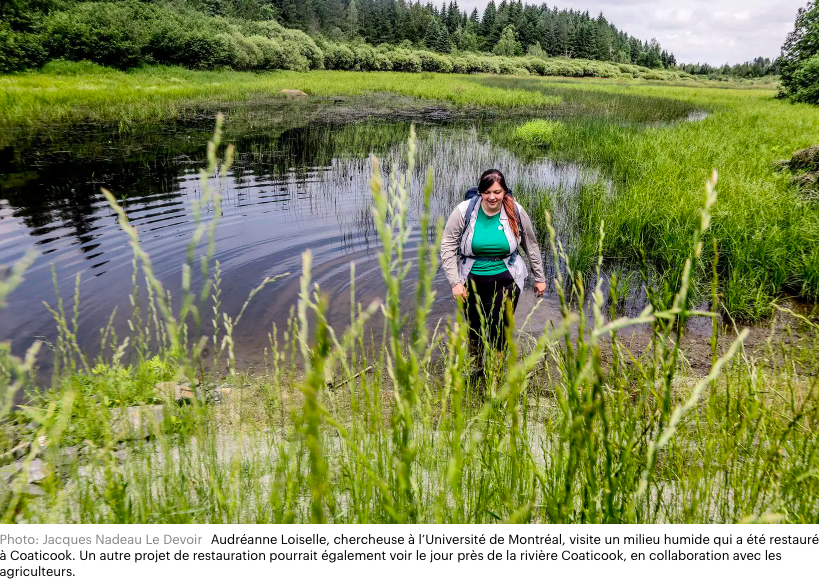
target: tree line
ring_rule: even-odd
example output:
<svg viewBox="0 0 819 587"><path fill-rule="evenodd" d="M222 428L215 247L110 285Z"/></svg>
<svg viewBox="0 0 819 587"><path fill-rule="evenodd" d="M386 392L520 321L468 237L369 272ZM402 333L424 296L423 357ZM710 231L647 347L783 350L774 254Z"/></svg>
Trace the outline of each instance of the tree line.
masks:
<svg viewBox="0 0 819 587"><path fill-rule="evenodd" d="M750 61L734 65L726 64L719 66L713 66L707 63L687 64L679 64L679 69L693 75L715 76L722 76L749 79L771 76L776 76L780 74L780 60L760 56Z"/></svg>
<svg viewBox="0 0 819 587"><path fill-rule="evenodd" d="M199 68L227 66L239 69L309 69L322 67L406 71L438 71L535 74L663 79L694 75L752 78L781 75L782 97L819 104L819 0L810 0L798 12L794 28L785 41L779 59L759 58L737 65L678 64L675 56L654 40L639 40L609 22L602 13L593 18L589 12L524 3L520 0L489 1L484 10L463 11L454 0L438 5L407 0L4 0L0 1L0 71L15 71L39 66L53 58L84 59L121 68L153 63L176 64ZM481 57L491 53L496 59Z"/></svg>
<svg viewBox="0 0 819 587"><path fill-rule="evenodd" d="M677 61L673 54L663 49L655 39L645 41L629 35L608 21L602 12L593 18L588 12L524 3L520 0L490 1L482 12L475 9L468 13L460 8L455 0L438 5L408 0L203 0L212 10L233 11L238 5L242 16L256 18L269 14L285 26L303 30L312 35L322 34L333 40L360 38L372 44L407 42L443 53L458 51L519 55L526 53L556 57L576 58L627 63L655 68L674 66Z"/></svg>

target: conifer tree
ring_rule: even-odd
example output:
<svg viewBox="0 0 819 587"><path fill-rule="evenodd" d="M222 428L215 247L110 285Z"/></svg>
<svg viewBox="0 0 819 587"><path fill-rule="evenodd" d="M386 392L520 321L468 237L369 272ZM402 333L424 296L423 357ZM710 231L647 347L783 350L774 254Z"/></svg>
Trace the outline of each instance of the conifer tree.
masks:
<svg viewBox="0 0 819 587"><path fill-rule="evenodd" d="M347 32L352 37L358 36L359 30L359 20L356 0L350 0L350 3L347 9L346 24L347 22Z"/></svg>

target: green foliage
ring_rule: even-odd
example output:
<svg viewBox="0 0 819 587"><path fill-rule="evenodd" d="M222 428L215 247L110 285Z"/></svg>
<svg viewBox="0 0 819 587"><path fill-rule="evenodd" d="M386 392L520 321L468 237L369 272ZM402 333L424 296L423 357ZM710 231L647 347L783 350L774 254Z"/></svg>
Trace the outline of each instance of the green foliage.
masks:
<svg viewBox="0 0 819 587"><path fill-rule="evenodd" d="M504 28L498 41L493 48L493 53L497 55L510 57L517 56L522 54L522 48L521 43L516 40L515 29L514 25L509 24Z"/></svg>
<svg viewBox="0 0 819 587"><path fill-rule="evenodd" d="M144 24L159 21L160 11L156 6L140 3L83 2L75 5L66 11L52 13L43 23L45 45L51 56L73 60L90 60L103 65L124 69L140 65L144 60L142 52L150 36L150 31Z"/></svg>
<svg viewBox="0 0 819 587"><path fill-rule="evenodd" d="M95 63L87 60L79 61L69 61L60 59L47 62L40 70L43 75L64 76L80 76L107 75L115 72L115 70Z"/></svg>
<svg viewBox="0 0 819 587"><path fill-rule="evenodd" d="M376 51L370 46L361 44L354 48L355 65L354 69L358 71L372 71L380 69L376 57Z"/></svg>
<svg viewBox="0 0 819 587"><path fill-rule="evenodd" d="M356 54L346 45L331 43L327 43L323 45L324 62L326 69L345 70L354 70L356 63Z"/></svg>
<svg viewBox="0 0 819 587"><path fill-rule="evenodd" d="M793 100L800 102L804 102L819 105L819 52L817 54L803 62L793 75L793 87L795 90L793 94Z"/></svg>
<svg viewBox="0 0 819 587"><path fill-rule="evenodd" d="M177 64L196 69L206 69L221 65L227 65L231 64L230 45L223 38L216 35L185 27L180 23L163 22L148 42L145 48L148 53L156 63L169 65Z"/></svg>
<svg viewBox="0 0 819 587"><path fill-rule="evenodd" d="M454 42L456 47L459 51L470 52L477 52L479 49L479 41L476 33L470 29L465 30L458 28L454 36Z"/></svg>
<svg viewBox="0 0 819 587"><path fill-rule="evenodd" d="M782 56L780 60L781 80L784 93L793 100L819 104L819 77L816 72L816 59L819 54L819 0L810 0L805 8L800 8L796 18L794 29L788 36L782 48Z"/></svg>
<svg viewBox="0 0 819 587"><path fill-rule="evenodd" d="M527 54L533 57L542 59L548 57L547 53L541 46L539 41L537 41L533 44L528 46L527 50Z"/></svg>
<svg viewBox="0 0 819 587"><path fill-rule="evenodd" d="M392 64L392 70L399 72L422 72L422 63L420 58L415 53L403 50L396 50L388 53L387 56Z"/></svg>
<svg viewBox="0 0 819 587"><path fill-rule="evenodd" d="M562 122L555 120L541 120L531 120L515 128L513 135L516 140L520 140L533 145L547 147L555 144L558 138L565 131L565 126Z"/></svg>
<svg viewBox="0 0 819 587"><path fill-rule="evenodd" d="M87 60L122 69L155 63L205 69L224 67L246 70L282 68L301 71L325 67L321 50L305 31L339 44L345 38L354 52L361 52L352 68L360 71L391 70L391 61L370 57L365 40L372 45L387 43L406 51L422 48L445 56L454 50L471 54L483 49L505 57L520 56L526 46L532 55L543 59L547 54L594 60L616 59L656 67L672 67L676 61L655 42L645 43L629 37L601 18L591 19L588 14L569 10L553 11L542 6L522 9L514 3L488 8L483 19L469 18L454 5L439 13L431 4L398 9L388 0L371 0L361 3L338 0L307 0L303 2L256 0L231 1L217 0L121 0L99 1L49 0L10 0L0 5L0 71L16 71L41 65L48 58ZM424 71L448 71L447 62L428 58ZM526 65L501 66L506 74L532 72ZM399 58L399 71L415 71L414 60ZM339 56L340 69L348 69L344 56ZM478 67L476 71L489 72L489 68ZM459 71L477 68L458 66Z"/></svg>
<svg viewBox="0 0 819 587"><path fill-rule="evenodd" d="M286 69L302 71L324 67L323 54L310 37L301 31L285 29L273 21L256 22L210 17L185 8L127 0L120 2L84 2L76 4L64 11L53 12L43 22L42 41L51 56L73 60L87 59L99 64L125 69L149 63L182 65L191 68L204 69L226 66L241 70L270 69Z"/></svg>
<svg viewBox="0 0 819 587"><path fill-rule="evenodd" d="M421 67L423 71L445 73L453 73L453 65L452 60L445 56L427 51L418 51L414 53L421 60Z"/></svg>
<svg viewBox="0 0 819 587"><path fill-rule="evenodd" d="M15 31L10 28L7 23L0 21L0 72L10 72L39 67L47 60L47 52L43 46L41 35L24 31Z"/></svg>
<svg viewBox="0 0 819 587"><path fill-rule="evenodd" d="M447 54L453 49L471 52L484 51L491 52L501 38L506 27L514 26L514 42L525 48L539 45L547 54L595 60L609 60L668 68L676 66L676 59L655 40L644 41L631 36L616 27L601 14L594 18L587 11L553 8L544 3L524 4L520 2L489 2L481 14L475 9L470 15L453 2L440 8L434 3L397 2L393 0L305 0L298 2L291 0L273 0L277 8L276 18L286 26L324 35L335 40L340 39L334 31L344 31L350 41L359 37L374 45L384 42L399 44L406 42L416 48L423 46L432 51ZM235 14L234 4L221 3L226 16L256 17ZM244 0L250 4L262 4L268 0Z"/></svg>

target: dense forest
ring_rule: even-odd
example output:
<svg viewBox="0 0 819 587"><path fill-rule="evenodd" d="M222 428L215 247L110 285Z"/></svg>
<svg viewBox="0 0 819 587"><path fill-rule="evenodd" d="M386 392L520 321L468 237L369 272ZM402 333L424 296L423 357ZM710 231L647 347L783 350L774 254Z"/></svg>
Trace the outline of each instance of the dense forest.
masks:
<svg viewBox="0 0 819 587"><path fill-rule="evenodd" d="M774 60L762 57L737 65L679 64L673 53L663 49L655 39L641 40L616 27L603 15L512 0L490 1L483 10L463 11L454 0L439 5L409 0L1 0L0 5L0 73L39 67L51 59L88 60L122 69L153 64L181 65L193 68L228 67L241 70L282 69L338 69L613 77L673 80L698 75L721 78L756 78L782 75L783 95L799 101L819 102L819 0L811 0L798 12L795 26L783 45L781 56Z"/></svg>
<svg viewBox="0 0 819 587"><path fill-rule="evenodd" d="M627 63L651 67L668 67L676 64L675 56L662 49L656 40L644 41L628 35L606 20L602 12L595 18L584 12L513 1L489 2L481 14L476 8L471 13L461 10L456 1L451 0L439 7L431 3L409 2L402 0L238 0L249 12L242 16L259 19L266 10L284 26L301 29L311 34L323 34L332 39L361 37L371 44L408 42L444 53L455 51L494 51L506 31L512 31L514 38L508 52L515 54L531 52L555 56ZM201 0L218 5L220 0Z"/></svg>
<svg viewBox="0 0 819 587"><path fill-rule="evenodd" d="M0 70L11 71L39 65L49 57L77 58L76 44L108 44L115 47L127 46L133 54L137 47L164 42L156 36L159 30L167 33L168 23L179 23L188 35L198 37L195 44L209 46L206 52L217 53L226 47L215 47L212 36L232 32L227 24L250 30L252 36L265 36L259 29L284 29L304 32L316 40L352 45L393 46L409 50L429 50L440 54L483 53L507 57L524 56L595 60L661 69L675 66L675 56L661 48L657 40L644 41L628 35L607 21L602 13L595 18L584 12L524 4L520 1L490 2L482 12L463 12L454 0L440 6L402 0L119 0L105 2L76 0L5 0L0 6ZM120 67L138 64L136 56L105 61L86 54L92 60ZM185 65L207 66L220 64L220 58L189 60ZM160 61L147 54L145 62ZM95 53L106 53L106 49L99 47ZM288 33L291 42L298 37ZM162 25L157 19L169 21Z"/></svg>

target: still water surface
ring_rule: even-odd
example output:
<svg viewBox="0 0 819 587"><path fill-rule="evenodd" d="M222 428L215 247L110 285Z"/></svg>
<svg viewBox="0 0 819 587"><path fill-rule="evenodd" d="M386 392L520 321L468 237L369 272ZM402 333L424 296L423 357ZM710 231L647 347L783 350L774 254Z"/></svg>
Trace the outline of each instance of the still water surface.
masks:
<svg viewBox="0 0 819 587"><path fill-rule="evenodd" d="M56 139L43 140L7 157L0 168L0 266L9 265L32 248L39 256L0 316L0 339L12 339L14 353L21 353L36 338L54 342L57 328L43 303L56 304L51 267L70 314L75 275L81 276L79 344L88 353L97 354L100 334L115 307L120 337L126 336L132 286L132 249L100 191L103 186L120 198L152 261L157 275L176 300L180 289L181 268L194 225L193 208L203 198L199 170L204 163L204 146L213 123L211 118L147 129L123 138L114 132L90 128L65 131ZM237 147L237 159L227 175L214 180L223 197L223 215L216 230L215 254L222 271L222 311L237 314L251 289L268 277L290 273L269 285L252 301L236 334L237 355L243 365L260 361L273 323L282 328L297 297L302 251L313 250L313 279L329 297L331 325L341 328L349 319L350 262L356 265L356 298L364 304L384 293L376 256L379 244L371 219L369 181L373 171L371 153L382 159L385 172L404 157L409 121L368 121L347 124L324 122L232 130L228 121L225 137ZM502 169L516 190L548 189L569 195L593 175L571 165L560 165L545 159L524 160L490 140L486 120L445 120L435 124L419 119L418 134L419 161L412 179L414 199L409 218L416 223L422 204L420 197L428 166L434 166L435 181L432 214L445 219L485 168ZM438 295L431 320L450 315L455 309L442 270L434 279ZM557 315L554 300L547 300L537 324ZM524 293L518 315L533 307L532 293ZM212 218L212 207L203 207L203 219ZM415 231L411 248L422 236Z"/></svg>

